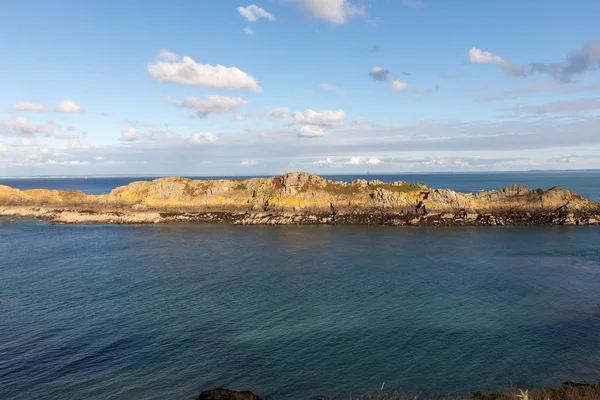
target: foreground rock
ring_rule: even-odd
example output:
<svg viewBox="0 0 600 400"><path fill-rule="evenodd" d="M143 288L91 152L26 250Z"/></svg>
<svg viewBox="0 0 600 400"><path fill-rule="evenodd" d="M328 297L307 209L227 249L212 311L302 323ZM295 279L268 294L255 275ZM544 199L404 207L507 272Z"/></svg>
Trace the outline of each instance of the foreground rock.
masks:
<svg viewBox="0 0 600 400"><path fill-rule="evenodd" d="M351 183L331 181L319 176L305 173L289 173L284 176L243 180L193 180L177 177L137 182L118 188L106 195L88 195L79 191L59 191L40 189L23 191L0 185L0 216L19 216L40 218L58 223L98 223L135 224L173 222L202 222L240 224L375 224L398 226L525 225L598 225L600 221L600 204L563 189L535 190L519 185L476 194L455 192L447 189L430 189L423 185L402 182L386 183L379 181L356 180Z"/></svg>
<svg viewBox="0 0 600 400"><path fill-rule="evenodd" d="M222 389L220 388L207 391L201 393L197 400L261 400L261 398L248 391L237 391L226 389Z"/></svg>

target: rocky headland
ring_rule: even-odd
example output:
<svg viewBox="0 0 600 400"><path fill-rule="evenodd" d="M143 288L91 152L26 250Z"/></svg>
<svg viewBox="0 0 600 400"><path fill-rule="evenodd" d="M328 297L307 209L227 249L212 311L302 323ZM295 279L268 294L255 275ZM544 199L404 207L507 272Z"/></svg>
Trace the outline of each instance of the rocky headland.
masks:
<svg viewBox="0 0 600 400"><path fill-rule="evenodd" d="M22 190L0 185L0 216L34 217L57 223L91 223L136 224L172 222L192 222L245 224L357 224L401 226L589 225L600 225L600 204L572 192L555 187L549 190L533 189L518 185L480 193L461 193L446 189L431 189L423 185L403 182L385 183L381 181L356 180L351 183L327 180L321 176L295 172L276 177L241 180L194 180L178 177L163 178L150 181L139 181L114 189L109 194L94 195L76 191L61 191L41 189Z"/></svg>

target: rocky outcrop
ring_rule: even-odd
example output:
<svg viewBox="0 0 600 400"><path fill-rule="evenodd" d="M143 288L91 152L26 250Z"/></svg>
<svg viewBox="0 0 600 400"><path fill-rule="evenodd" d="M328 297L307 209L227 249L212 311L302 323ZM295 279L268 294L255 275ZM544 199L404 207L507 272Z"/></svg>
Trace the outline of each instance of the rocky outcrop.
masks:
<svg viewBox="0 0 600 400"><path fill-rule="evenodd" d="M293 172L280 176L268 178L204 180L171 177L133 183L115 189L105 195L88 195L80 191L28 190L23 191L0 185L0 215L34 217L62 223L149 223L186 221L199 222L219 222L235 224L375 224L399 226L497 225L597 225L600 220L600 205L569 191L556 188L544 191L531 189L518 185L476 194L455 192L448 189L430 189L423 185L401 182L387 183L377 180L367 181L359 178L351 183L327 180L317 175Z"/></svg>
<svg viewBox="0 0 600 400"><path fill-rule="evenodd" d="M226 389L219 388L207 391L201 393L197 400L260 400L262 399L251 392L247 391L237 391Z"/></svg>

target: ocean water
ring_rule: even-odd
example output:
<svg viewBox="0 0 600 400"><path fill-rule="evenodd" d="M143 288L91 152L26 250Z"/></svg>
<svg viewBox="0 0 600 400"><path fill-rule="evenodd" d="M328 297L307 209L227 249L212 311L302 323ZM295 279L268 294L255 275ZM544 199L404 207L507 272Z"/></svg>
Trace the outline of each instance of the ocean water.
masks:
<svg viewBox="0 0 600 400"><path fill-rule="evenodd" d="M0 399L192 399L202 390L220 386L251 390L267 399L309 399L319 396L345 396L377 392L384 381L386 389L431 394L498 390L513 386L527 387L556 386L567 380L597 383L600 360L600 227L511 227L405 228L357 226L243 226L176 224L141 226L81 225L51 225L34 219L0 220ZM533 181L533 187L579 185L592 197L600 191L597 175L570 177L563 182ZM477 177L469 185L464 177L446 176L444 187L477 187L488 181ZM73 186L73 180L55 181L56 188ZM512 177L497 177L495 183L506 182Z"/></svg>

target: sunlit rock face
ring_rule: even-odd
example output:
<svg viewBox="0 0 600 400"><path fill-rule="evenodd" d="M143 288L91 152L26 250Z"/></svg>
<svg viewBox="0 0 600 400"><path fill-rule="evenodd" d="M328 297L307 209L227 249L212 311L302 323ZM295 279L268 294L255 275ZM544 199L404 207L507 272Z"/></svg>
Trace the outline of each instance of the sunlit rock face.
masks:
<svg viewBox="0 0 600 400"><path fill-rule="evenodd" d="M312 223L343 224L424 225L581 224L597 224L599 204L566 190L555 188L546 191L532 189L518 185L476 194L456 192L448 189L432 189L415 183L356 180L351 183L327 180L322 177L304 172L292 172L281 176L268 178L204 180L194 180L178 177L161 178L150 182L134 182L103 195L88 195L79 191L60 191L40 189L23 191L0 185L0 215L24 215L71 223L84 222L139 223L180 221L221 222L240 224L297 224Z"/></svg>

